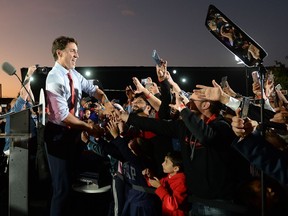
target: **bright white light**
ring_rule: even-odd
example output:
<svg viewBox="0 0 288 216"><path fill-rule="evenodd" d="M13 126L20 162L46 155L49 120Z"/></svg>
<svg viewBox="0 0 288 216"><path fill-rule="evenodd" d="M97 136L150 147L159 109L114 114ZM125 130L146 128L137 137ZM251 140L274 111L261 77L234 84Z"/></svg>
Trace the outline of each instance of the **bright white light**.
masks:
<svg viewBox="0 0 288 216"><path fill-rule="evenodd" d="M182 83L186 83L187 79L186 81L186 78L182 78L181 81Z"/></svg>
<svg viewBox="0 0 288 216"><path fill-rule="evenodd" d="M175 74L178 72L175 70L173 70L172 73Z"/></svg>
<svg viewBox="0 0 288 216"><path fill-rule="evenodd" d="M34 77L30 77L30 81L31 83L34 79Z"/></svg>
<svg viewBox="0 0 288 216"><path fill-rule="evenodd" d="M89 77L90 75L91 77L91 72L90 71L86 71L85 74L85 76Z"/></svg>
<svg viewBox="0 0 288 216"><path fill-rule="evenodd" d="M235 59L237 62L237 64L244 64L244 63L239 57L235 55Z"/></svg>

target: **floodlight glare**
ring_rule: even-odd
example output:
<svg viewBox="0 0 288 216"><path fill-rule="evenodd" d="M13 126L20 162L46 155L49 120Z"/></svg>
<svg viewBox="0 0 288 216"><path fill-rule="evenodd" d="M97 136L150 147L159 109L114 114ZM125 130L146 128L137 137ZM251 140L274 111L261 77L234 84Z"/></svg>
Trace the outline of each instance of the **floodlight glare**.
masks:
<svg viewBox="0 0 288 216"><path fill-rule="evenodd" d="M186 81L186 78L183 78L181 79L182 83L186 83L187 79Z"/></svg>
<svg viewBox="0 0 288 216"><path fill-rule="evenodd" d="M86 71L85 74L85 76L90 77L91 76L91 72L90 71Z"/></svg>

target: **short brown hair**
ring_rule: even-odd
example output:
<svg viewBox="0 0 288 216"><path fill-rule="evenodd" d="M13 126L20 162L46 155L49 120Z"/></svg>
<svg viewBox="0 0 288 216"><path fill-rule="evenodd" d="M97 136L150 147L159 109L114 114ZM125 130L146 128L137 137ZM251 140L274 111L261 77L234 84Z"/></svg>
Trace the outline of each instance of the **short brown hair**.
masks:
<svg viewBox="0 0 288 216"><path fill-rule="evenodd" d="M166 155L166 157L170 159L173 165L173 167L177 166L179 167L179 171L183 171L183 161L182 156L180 151L170 151L172 152L168 152Z"/></svg>
<svg viewBox="0 0 288 216"><path fill-rule="evenodd" d="M57 52L55 51L60 50L64 50L66 47L68 43L75 43L78 47L78 45L77 41L73 38L68 37L64 36L61 36L57 38L53 41L52 48L52 54L55 61L58 60Z"/></svg>

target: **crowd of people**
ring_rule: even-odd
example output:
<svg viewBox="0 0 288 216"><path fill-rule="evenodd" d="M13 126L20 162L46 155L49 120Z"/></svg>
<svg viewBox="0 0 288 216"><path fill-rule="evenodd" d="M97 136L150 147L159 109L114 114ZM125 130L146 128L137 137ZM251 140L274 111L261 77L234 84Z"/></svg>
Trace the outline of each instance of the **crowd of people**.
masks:
<svg viewBox="0 0 288 216"><path fill-rule="evenodd" d="M172 78L167 68L167 61L163 60L151 73L156 73L158 80L152 80L149 76L143 83L136 77L132 77L134 86L126 86L127 100L122 104L116 100L109 100L103 89L93 85L75 70L76 62L79 57L78 50L78 42L73 38L62 36L53 40L52 49L55 65L48 74L46 81L47 121L44 131L44 143L47 155L52 188L50 212L51 216L72 215L72 185L77 175L80 156L85 150L109 160L111 179L111 203L108 215L126 216L143 215L151 216L156 215L261 215L261 172L265 174L266 206L265 210L267 215L287 215L288 211L286 204L288 200L287 188L288 182L288 129L288 121L287 98L281 90L275 90L275 84L267 72L263 87L257 79L252 85L254 96L249 98L248 108L243 106L245 97L236 93L226 80L222 86L213 80L211 86L197 85L191 87L191 92L184 92ZM29 96L23 91L18 97L25 102ZM7 156L10 141L7 140L3 150ZM28 76L32 76L34 67L30 66ZM242 116L244 110L248 110L247 115ZM17 108L11 104L11 110ZM89 96L84 97L83 93Z"/></svg>

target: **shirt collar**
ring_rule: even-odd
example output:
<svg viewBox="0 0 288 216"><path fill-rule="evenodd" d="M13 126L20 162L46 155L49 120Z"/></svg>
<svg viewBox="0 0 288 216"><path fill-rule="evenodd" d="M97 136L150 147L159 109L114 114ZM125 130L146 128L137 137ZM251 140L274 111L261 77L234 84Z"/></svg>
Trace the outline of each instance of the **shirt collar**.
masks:
<svg viewBox="0 0 288 216"><path fill-rule="evenodd" d="M215 114L213 114L210 118L205 121L206 124L208 124L217 118L217 115Z"/></svg>
<svg viewBox="0 0 288 216"><path fill-rule="evenodd" d="M70 71L65 68L60 64L56 61L54 67L58 70L62 72L60 73L64 73L62 74L67 75L69 72ZM74 69L71 69L72 72Z"/></svg>

